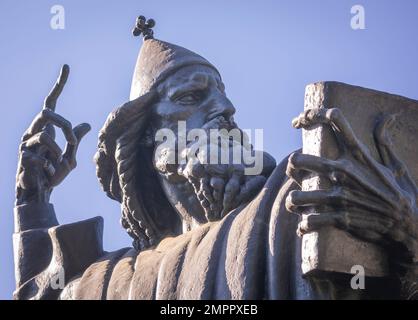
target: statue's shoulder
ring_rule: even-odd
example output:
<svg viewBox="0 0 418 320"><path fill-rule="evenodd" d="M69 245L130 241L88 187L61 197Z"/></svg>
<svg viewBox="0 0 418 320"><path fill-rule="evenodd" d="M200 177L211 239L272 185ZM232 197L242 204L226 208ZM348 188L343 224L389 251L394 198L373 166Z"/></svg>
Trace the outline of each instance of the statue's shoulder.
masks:
<svg viewBox="0 0 418 320"><path fill-rule="evenodd" d="M164 239L155 247L140 252L133 248L124 248L116 251L106 252L98 259L87 267L85 271L68 281L60 295L60 299L67 300L78 299L100 299L115 300L138 299L154 299L157 281L161 264L165 264L164 270L169 265L177 265L182 256L182 252L187 248L192 239L199 238L209 230L210 224L197 229L175 237L168 237Z"/></svg>
<svg viewBox="0 0 418 320"><path fill-rule="evenodd" d="M97 260L88 266L88 268L82 273L69 280L60 295L60 299L65 300L74 300L86 299L91 300L100 299L124 299L121 295L120 289L125 292L128 288L131 280L138 251L132 248L123 248L118 250L110 252L106 252ZM111 292L110 288L117 288Z"/></svg>

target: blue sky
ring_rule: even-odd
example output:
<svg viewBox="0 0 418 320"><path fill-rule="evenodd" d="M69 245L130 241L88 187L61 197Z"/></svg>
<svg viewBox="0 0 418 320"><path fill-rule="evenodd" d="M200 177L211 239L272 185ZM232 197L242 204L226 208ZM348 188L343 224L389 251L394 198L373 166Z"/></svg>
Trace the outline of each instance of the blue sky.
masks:
<svg viewBox="0 0 418 320"><path fill-rule="evenodd" d="M301 146L301 133L291 127L291 119L302 111L305 85L320 80L334 80L390 92L417 99L418 69L417 13L418 2L414 0L389 1L383 0L352 0L221 1L217 0L205 1L130 1L40 0L36 1L0 0L0 101L1 105L0 146L3 154L0 169L0 299L10 299L14 286L12 243L14 188L18 146L21 135L41 108L44 97L49 91L63 63L69 63L72 73L55 110L74 123L89 122L93 129L82 142L78 155L78 167L53 193L52 198L60 223L67 223L99 215L105 218L104 248L111 250L130 245L131 241L119 224L120 205L106 197L99 187L92 158L96 150L97 134L110 111L128 99L133 68L142 41L132 37L131 32L136 16L142 14L156 19L155 37L190 49L202 55L218 67L223 77L228 95L237 109L236 119L242 128L262 128L264 132L264 148L279 160ZM365 7L366 30L355 30L350 27L351 7L357 3ZM65 30L50 29L51 8L55 3L65 7ZM58 140L62 147L64 140L59 134Z"/></svg>

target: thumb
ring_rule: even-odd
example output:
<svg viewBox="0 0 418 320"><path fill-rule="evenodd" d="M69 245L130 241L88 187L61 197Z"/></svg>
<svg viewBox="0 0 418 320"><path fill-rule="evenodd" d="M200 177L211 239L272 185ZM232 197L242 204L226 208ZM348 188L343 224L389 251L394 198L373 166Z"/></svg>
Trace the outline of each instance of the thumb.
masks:
<svg viewBox="0 0 418 320"><path fill-rule="evenodd" d="M67 143L63 156L70 164L75 163L76 151L77 153L78 146L82 138L91 130L91 126L87 123L83 123L78 125L72 129L77 140L77 144L73 145Z"/></svg>
<svg viewBox="0 0 418 320"><path fill-rule="evenodd" d="M78 142L91 130L91 126L87 123L83 123L78 125L73 129L74 134L76 137Z"/></svg>

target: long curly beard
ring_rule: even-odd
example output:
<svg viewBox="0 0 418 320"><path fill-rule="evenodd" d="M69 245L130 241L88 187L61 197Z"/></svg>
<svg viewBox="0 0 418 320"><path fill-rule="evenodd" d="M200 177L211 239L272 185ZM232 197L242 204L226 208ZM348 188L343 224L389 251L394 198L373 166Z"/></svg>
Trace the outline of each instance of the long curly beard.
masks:
<svg viewBox="0 0 418 320"><path fill-rule="evenodd" d="M156 167L158 171L166 176L169 181L178 182L183 181L190 184L205 213L207 220L212 221L221 219L229 212L240 205L250 200L260 191L266 180L265 176L261 175L253 176L245 175L246 161L245 157L254 155L255 151L242 130L240 130L232 118L226 119L221 115L208 121L202 128L206 134L206 139L199 138L189 142L184 149L180 150L175 147L161 148L156 154ZM213 135L214 129L219 131L217 135Z"/></svg>

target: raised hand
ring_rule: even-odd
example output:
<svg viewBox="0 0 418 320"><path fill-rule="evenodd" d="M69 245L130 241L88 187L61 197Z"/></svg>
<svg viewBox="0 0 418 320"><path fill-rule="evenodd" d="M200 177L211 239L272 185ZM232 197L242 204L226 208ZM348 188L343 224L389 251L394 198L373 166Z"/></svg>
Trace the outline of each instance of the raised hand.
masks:
<svg viewBox="0 0 418 320"><path fill-rule="evenodd" d="M57 100L61 93L68 78L69 72L69 65L64 65L56 83L44 102L42 110L34 119L29 127L24 134L19 149L19 156L16 183L16 205L27 203L32 201L39 202L48 202L52 189L60 183L76 166L76 154L79 143L83 137L90 129L90 125L86 123L81 124L73 128L70 122L55 112ZM63 132L67 142L64 153L55 141L55 130L54 126L59 127Z"/></svg>
<svg viewBox="0 0 418 320"><path fill-rule="evenodd" d="M348 122L338 108L328 109L317 109L307 110L294 120L293 125L297 128L309 128L317 124L326 124L331 126L339 143L340 151L340 156L336 161L305 154L293 154L289 159L287 174L299 183L308 174L313 173L329 180L333 187L328 190L302 191L292 191L286 200L286 206L289 211L302 213L308 208L315 208L315 214L303 214L298 231L301 234L317 230L324 226L334 226L347 231L357 237L367 241L374 242L392 250L388 251L398 259L400 255L413 264L418 264L418 211L417 202L418 190L406 167L394 152L387 130L395 120L393 116L386 116L381 118L374 131L375 140L381 159L381 163L375 160L366 146L357 138Z"/></svg>

